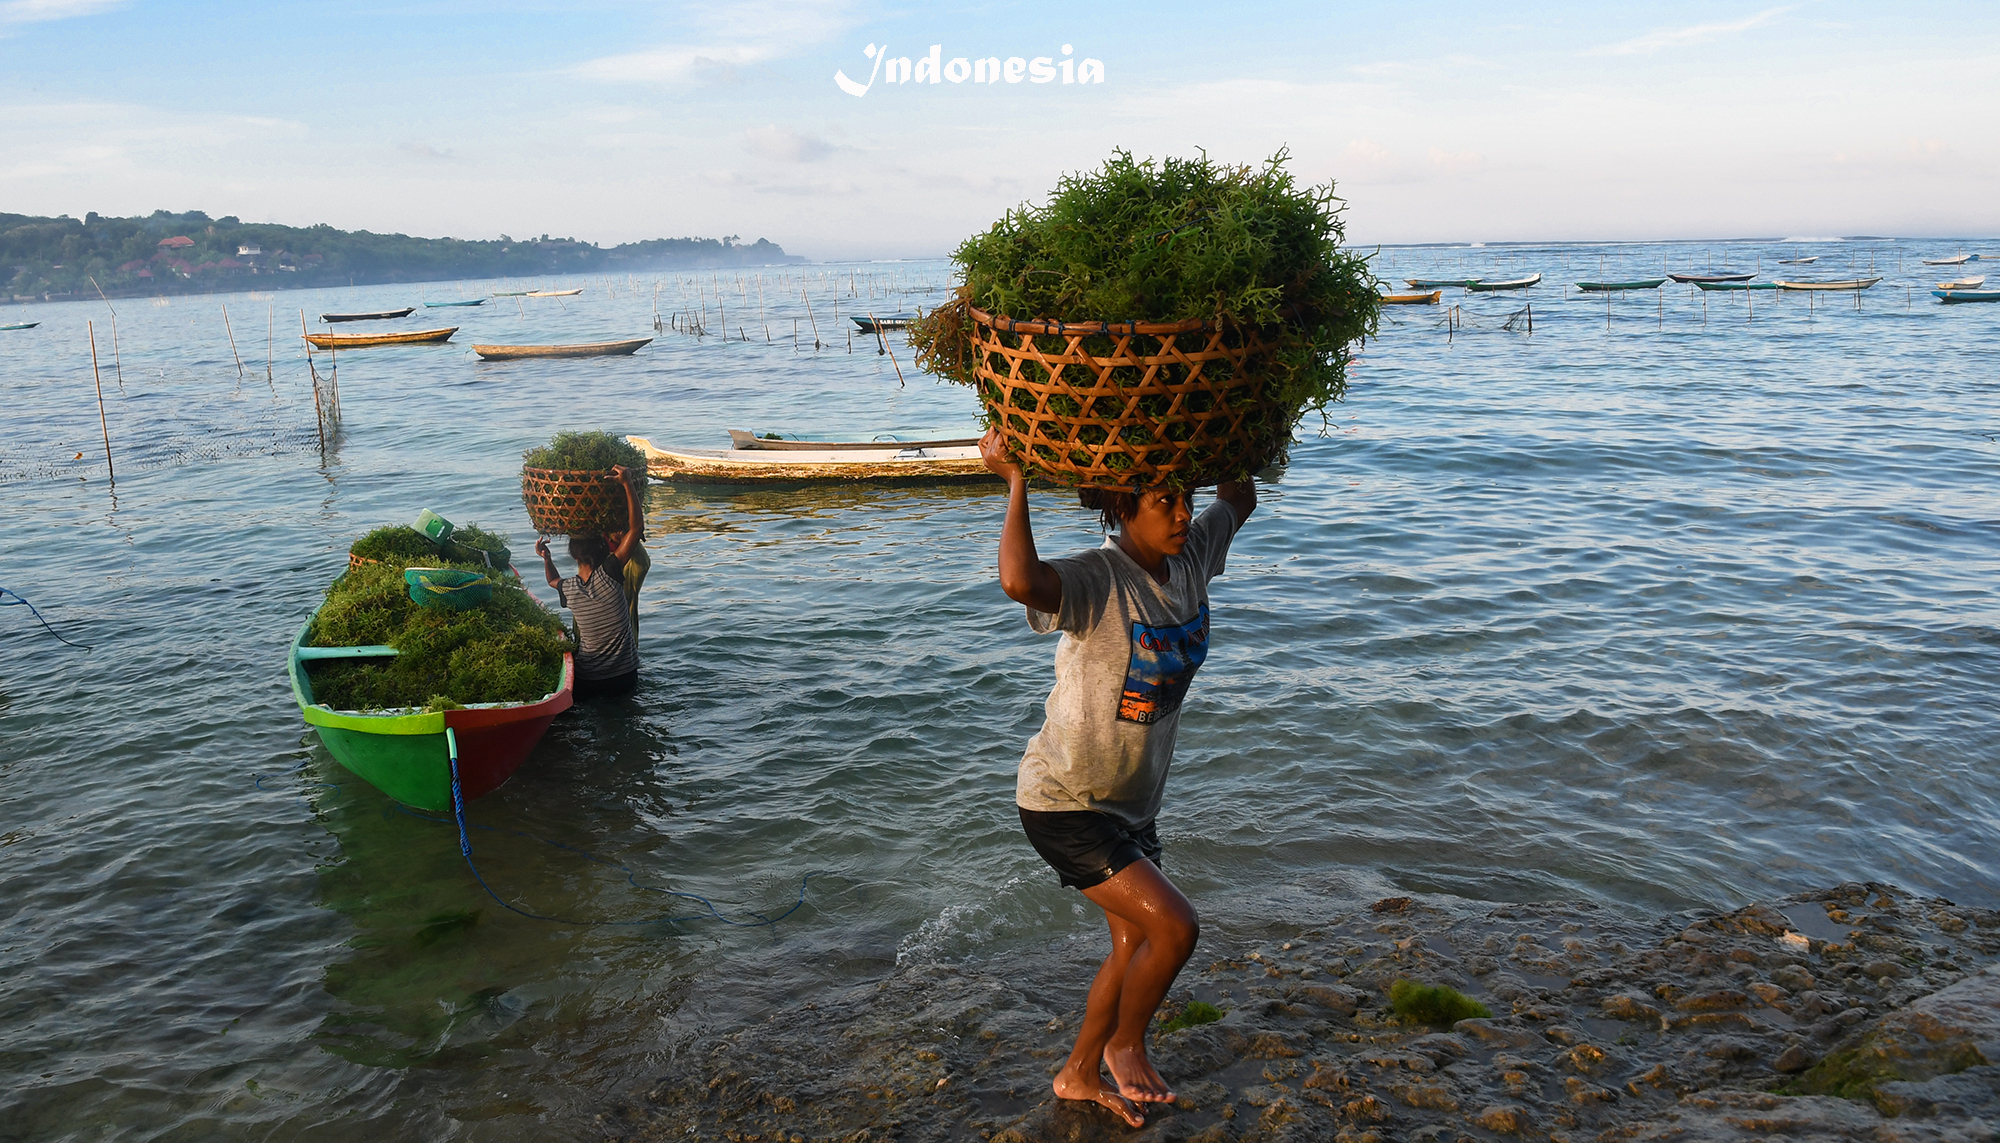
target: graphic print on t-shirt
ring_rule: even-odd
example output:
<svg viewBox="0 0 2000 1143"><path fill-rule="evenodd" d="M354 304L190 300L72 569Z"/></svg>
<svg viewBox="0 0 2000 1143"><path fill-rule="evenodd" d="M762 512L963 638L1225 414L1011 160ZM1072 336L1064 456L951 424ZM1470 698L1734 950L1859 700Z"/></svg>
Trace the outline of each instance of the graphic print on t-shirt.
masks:
<svg viewBox="0 0 2000 1143"><path fill-rule="evenodd" d="M1194 618L1177 626L1153 626L1134 621L1131 625L1132 644L1127 676L1120 701L1118 720L1145 724L1155 723L1178 710L1194 674L1205 660L1209 635L1209 610L1204 603Z"/></svg>

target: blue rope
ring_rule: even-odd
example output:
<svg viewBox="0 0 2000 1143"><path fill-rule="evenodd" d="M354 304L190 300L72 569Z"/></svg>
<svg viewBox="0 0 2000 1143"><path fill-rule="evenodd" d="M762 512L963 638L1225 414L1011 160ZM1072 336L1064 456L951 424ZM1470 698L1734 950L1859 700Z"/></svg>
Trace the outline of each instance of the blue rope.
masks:
<svg viewBox="0 0 2000 1143"><path fill-rule="evenodd" d="M48 622L31 603L17 593L0 586L0 606L27 606L31 612L49 633L65 644L87 650L94 649L89 645L76 644L60 635Z"/></svg>
<svg viewBox="0 0 2000 1143"><path fill-rule="evenodd" d="M494 901L510 911L530 919L582 926L635 926L712 919L728 925L742 927L771 927L803 907L811 872L802 877L798 899L790 908L774 917L757 912L748 913L755 921L736 919L723 914L710 899L696 894L639 884L635 870L568 844L542 838L520 831L481 826L477 828L519 836L571 852L625 873L629 885L636 889L700 903L706 912L677 916L669 915L639 920L616 921L579 919L535 913L518 907L501 897L484 879L473 860L458 768L458 754L454 730L447 728L446 735L449 756L454 817L459 833L461 851L473 876ZM446 820L415 812L399 804L400 811L427 821L442 822Z"/></svg>

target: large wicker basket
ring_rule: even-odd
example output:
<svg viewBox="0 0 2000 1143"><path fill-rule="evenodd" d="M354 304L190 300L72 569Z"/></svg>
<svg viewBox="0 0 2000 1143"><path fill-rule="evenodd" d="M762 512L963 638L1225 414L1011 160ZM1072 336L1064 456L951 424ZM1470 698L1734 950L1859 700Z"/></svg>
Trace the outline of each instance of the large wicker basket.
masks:
<svg viewBox="0 0 2000 1143"><path fill-rule="evenodd" d="M1084 323L1017 320L968 307L973 329L974 371L989 420L1030 475L1065 485L1129 490L1162 484L1189 487L1247 476L1283 454L1295 412L1273 406L1264 396L1270 375L1269 348L1255 329L1224 327L1203 321Z"/></svg>
<svg viewBox="0 0 2000 1143"><path fill-rule="evenodd" d="M522 496L532 526L541 534L618 533L628 528L628 515L618 477L609 471L593 470L544 469L523 466L522 475Z"/></svg>

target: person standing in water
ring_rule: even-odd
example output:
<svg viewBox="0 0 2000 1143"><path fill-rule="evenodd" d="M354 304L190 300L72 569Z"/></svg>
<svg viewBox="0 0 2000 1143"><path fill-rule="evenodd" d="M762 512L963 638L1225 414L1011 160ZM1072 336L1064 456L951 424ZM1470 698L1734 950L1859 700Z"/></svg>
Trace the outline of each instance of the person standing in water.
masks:
<svg viewBox="0 0 2000 1143"><path fill-rule="evenodd" d="M576 577L560 578L546 538L538 538L534 551L543 558L547 584L557 590L561 606L572 610L577 640L574 695L578 699L629 693L636 688L638 661L635 631L621 573L638 544L643 524L635 490L624 466L613 466L626 500L629 527L611 544L604 535L590 533L571 536L568 550L578 569Z"/></svg>
<svg viewBox="0 0 2000 1143"><path fill-rule="evenodd" d="M1009 498L997 559L1004 594L1027 607L1027 622L1037 633L1061 632L1045 723L1026 747L1017 778L1016 807L1030 842L1065 885L1079 890L1106 913L1112 945L1091 986L1076 1044L1053 1083L1057 1097L1101 1103L1134 1128L1146 1122L1142 1104L1173 1102L1175 1095L1147 1058L1145 1037L1154 1014L1196 945L1200 926L1192 904L1161 872L1162 851L1155 823L1174 747L1182 699L1207 653L1210 623L1207 582L1222 572L1233 537L1257 506L1251 481L1224 483L1210 506L1195 515L1190 493L1153 489L1137 493L1082 490L1079 501L1101 511L1109 536L1102 547L1050 562L1038 558L1029 518L1025 476L994 430L980 444L986 467L1008 480Z"/></svg>

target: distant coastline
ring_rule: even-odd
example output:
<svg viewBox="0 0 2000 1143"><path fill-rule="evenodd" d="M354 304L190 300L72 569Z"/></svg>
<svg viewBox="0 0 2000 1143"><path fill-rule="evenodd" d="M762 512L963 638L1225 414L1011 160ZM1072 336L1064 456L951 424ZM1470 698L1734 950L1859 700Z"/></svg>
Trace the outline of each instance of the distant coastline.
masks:
<svg viewBox="0 0 2000 1143"><path fill-rule="evenodd" d="M807 261L762 238L744 245L738 237L653 239L606 248L569 238L437 239L337 229L324 224L307 227L242 222L233 216L212 219L203 212L157 212L145 217L116 218L90 213L81 219L0 213L0 302L60 301L98 296L131 297L466 279L796 264Z"/></svg>

